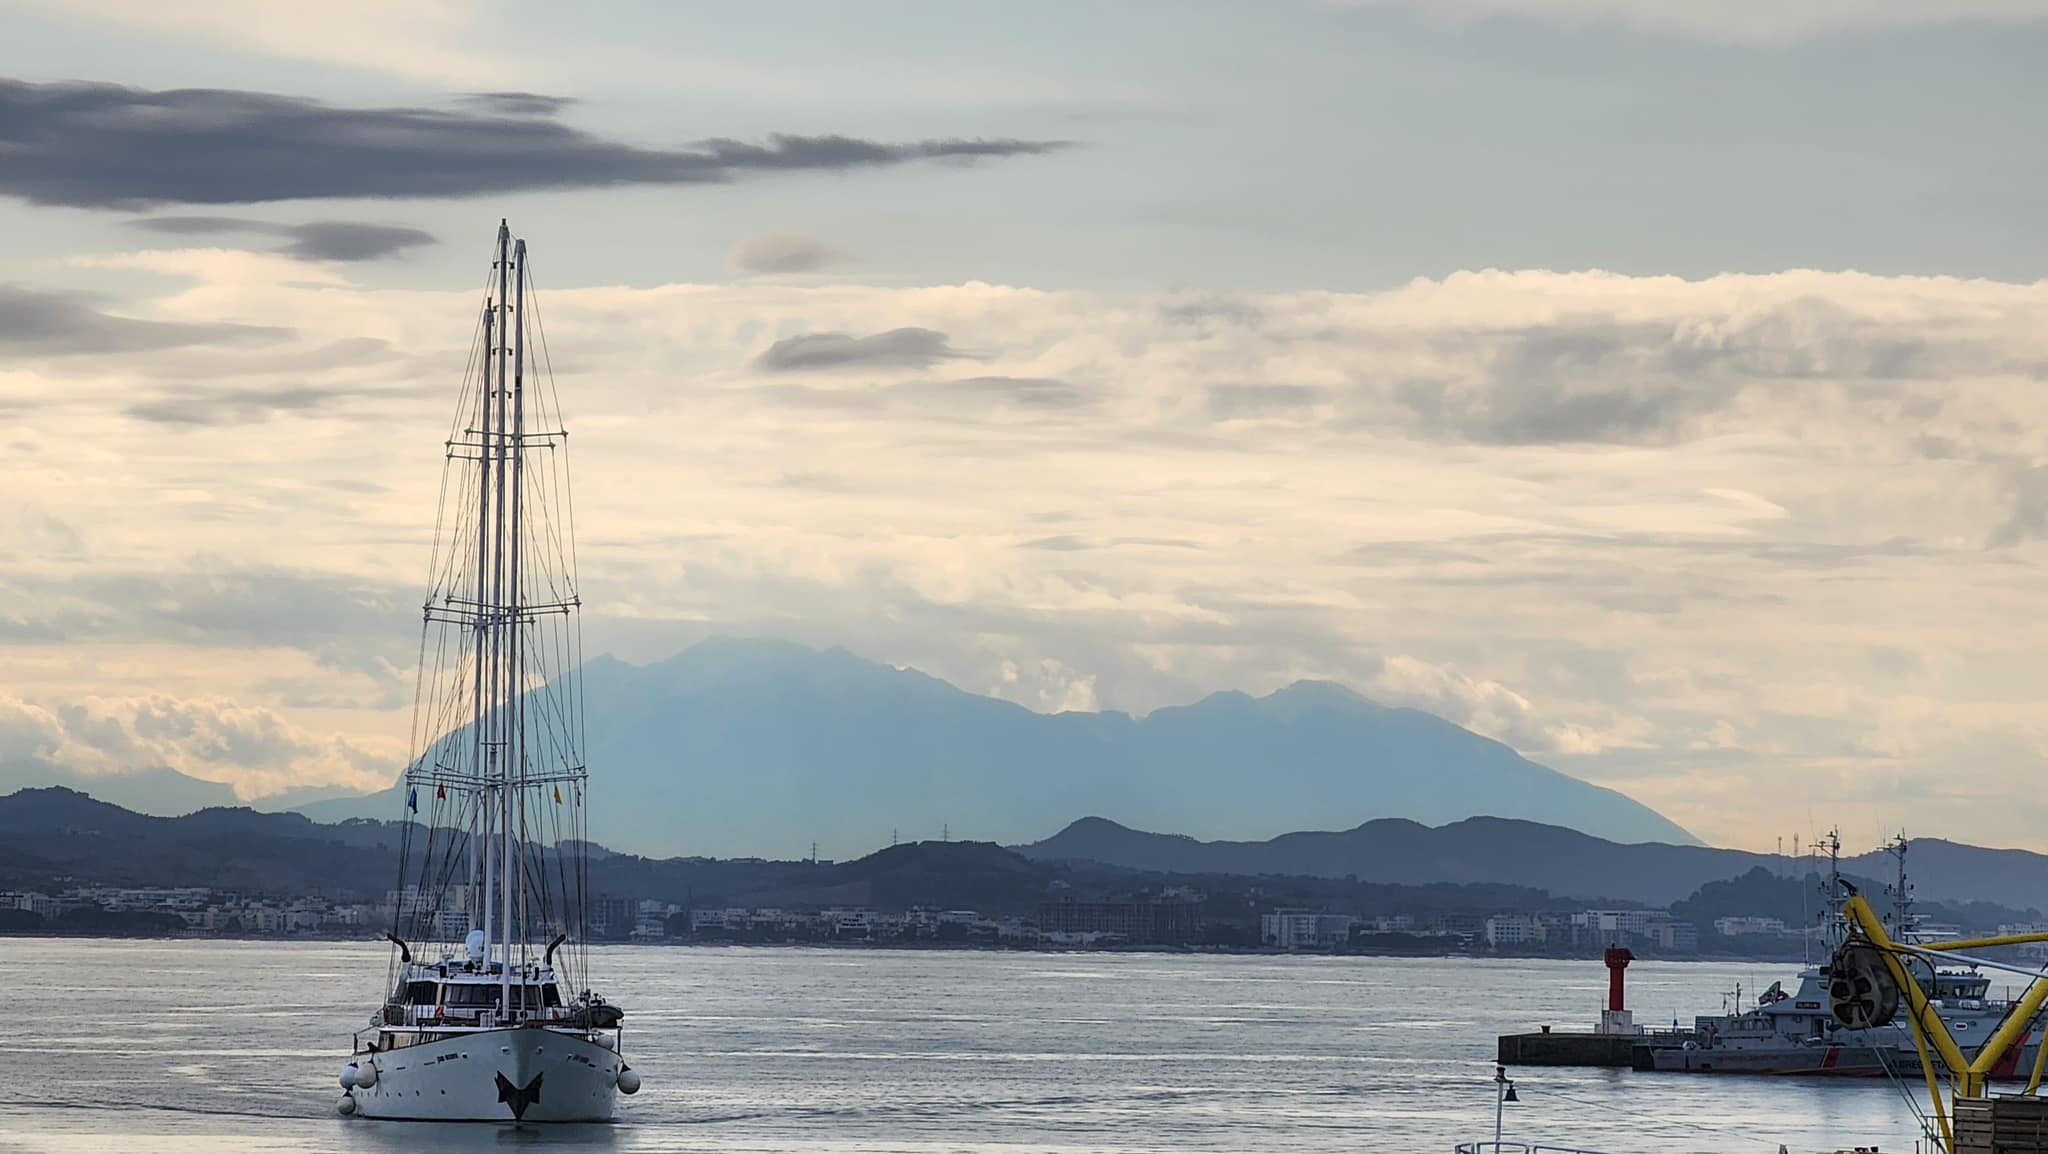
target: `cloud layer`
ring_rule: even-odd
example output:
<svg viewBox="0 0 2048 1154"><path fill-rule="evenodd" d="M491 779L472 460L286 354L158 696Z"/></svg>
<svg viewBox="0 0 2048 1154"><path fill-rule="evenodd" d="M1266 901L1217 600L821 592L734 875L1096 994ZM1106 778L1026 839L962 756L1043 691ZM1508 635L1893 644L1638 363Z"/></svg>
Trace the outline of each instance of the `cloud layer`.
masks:
<svg viewBox="0 0 2048 1154"><path fill-rule="evenodd" d="M972 160L1048 153L1065 146L1057 141L957 138L888 143L840 135L771 135L765 143L715 138L684 149L643 148L603 137L555 119L561 103L531 94L501 94L449 108L349 107L269 93L220 89L147 90L102 83L0 81L0 193L42 205L140 209L165 204L228 205L319 198L441 198L523 190L725 182L749 174L844 171L939 159Z"/></svg>
<svg viewBox="0 0 2048 1154"><path fill-rule="evenodd" d="M728 266L732 271L748 274L783 274L816 272L840 260L842 255L815 237L793 232L773 232L743 239L733 247L728 258Z"/></svg>
<svg viewBox="0 0 2048 1154"><path fill-rule="evenodd" d="M2038 813L1988 801L2047 770L2036 666L2048 441L2033 414L2048 365L2048 285L1793 271L1692 281L1599 273L1469 272L1373 294L1102 295L973 284L908 288L767 282L554 291L541 301L571 430L592 648L648 660L713 630L746 629L847 646L1028 703L1147 710L1227 686L1260 691L1299 677L1333 677L1386 701L1431 709L1656 806L1710 838L1769 845L1784 811L2035 844ZM280 257L201 250L145 252L95 263L158 274L186 287L121 313L202 343L90 359L39 349L0 373L0 405L41 405L4 460L23 533L48 544L6 560L3 676L46 709L83 696L224 701L366 749L397 733L440 441L474 311L469 294L369 289ZM248 327L286 335L255 345L232 336Z"/></svg>
<svg viewBox="0 0 2048 1154"><path fill-rule="evenodd" d="M432 234L410 227L351 221L316 221L297 224L279 224L233 217L209 216L159 216L133 221L136 228L173 236L266 236L278 238L283 242L275 251L304 260L350 262L375 260L434 243Z"/></svg>

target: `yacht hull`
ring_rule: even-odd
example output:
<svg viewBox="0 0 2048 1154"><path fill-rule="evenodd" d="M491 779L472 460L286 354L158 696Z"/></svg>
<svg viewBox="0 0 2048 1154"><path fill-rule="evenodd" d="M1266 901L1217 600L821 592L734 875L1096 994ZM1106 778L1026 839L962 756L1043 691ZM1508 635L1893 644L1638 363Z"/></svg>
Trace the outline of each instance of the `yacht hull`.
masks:
<svg viewBox="0 0 2048 1154"><path fill-rule="evenodd" d="M351 1088L355 1115L370 1119L464 1122L585 1123L613 1120L621 1060L617 1053L578 1034L539 1028L507 1028L463 1033L354 1058L358 1067L374 1063L377 1073L372 1085Z"/></svg>

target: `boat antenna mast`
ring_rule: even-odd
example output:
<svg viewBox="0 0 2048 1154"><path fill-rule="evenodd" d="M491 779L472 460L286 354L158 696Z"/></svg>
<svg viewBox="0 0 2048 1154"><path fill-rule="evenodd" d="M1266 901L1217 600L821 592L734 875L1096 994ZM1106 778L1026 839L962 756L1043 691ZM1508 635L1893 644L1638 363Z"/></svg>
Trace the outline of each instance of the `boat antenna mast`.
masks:
<svg viewBox="0 0 2048 1154"><path fill-rule="evenodd" d="M1846 936L1846 925L1841 910L1848 894L1853 891L1840 874L1840 843L1839 826L1832 828L1822 842L1828 857L1829 868L1823 891L1825 899L1822 912L1824 941L1830 956L1840 947Z"/></svg>
<svg viewBox="0 0 2048 1154"><path fill-rule="evenodd" d="M1916 919L1912 912L1913 888L1907 878L1906 859L1909 842L1902 829L1899 834L1886 845L1886 852L1894 857L1896 865L1896 881L1887 888L1892 900L1892 922L1891 931L1894 941L1911 944L1918 939L1915 931Z"/></svg>

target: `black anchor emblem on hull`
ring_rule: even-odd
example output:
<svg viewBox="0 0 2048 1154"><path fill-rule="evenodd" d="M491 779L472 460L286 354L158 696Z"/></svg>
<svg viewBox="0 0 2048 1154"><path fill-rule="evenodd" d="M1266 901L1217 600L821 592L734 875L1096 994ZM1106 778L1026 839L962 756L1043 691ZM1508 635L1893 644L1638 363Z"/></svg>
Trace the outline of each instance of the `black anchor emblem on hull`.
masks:
<svg viewBox="0 0 2048 1154"><path fill-rule="evenodd" d="M499 1102L509 1104L515 1120L523 1120L523 1116L529 1106L540 1101L543 1073L537 1073L526 1087L517 1087L501 1073L495 1075Z"/></svg>

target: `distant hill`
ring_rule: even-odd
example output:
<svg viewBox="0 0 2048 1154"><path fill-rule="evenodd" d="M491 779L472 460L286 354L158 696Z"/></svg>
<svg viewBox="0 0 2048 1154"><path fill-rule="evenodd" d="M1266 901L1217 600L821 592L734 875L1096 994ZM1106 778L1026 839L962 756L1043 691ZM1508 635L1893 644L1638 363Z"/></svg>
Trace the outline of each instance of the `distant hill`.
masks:
<svg viewBox="0 0 2048 1154"><path fill-rule="evenodd" d="M1255 845L1203 850L1190 839L1139 834L1094 818L1021 853L986 842L908 842L847 862L643 857L592 847L589 880L591 894L704 907L971 909L986 915L1032 915L1047 898L1105 898L1192 891L1206 895L1204 918L1222 928L1219 944L1256 944L1258 914L1287 906L1428 919L1436 915L1574 909L1590 899L1626 904L1664 904L1670 897L1629 884L1644 861L1725 862L1727 851L1652 845L1623 846L1522 822L1461 822L1435 830L1404 822L1368 823L1386 833L1407 829L1408 840L1380 839L1393 849L1414 852L1433 840L1448 846L1484 841L1513 851L1594 842L1621 862L1608 882L1580 880L1553 888L1542 880L1573 876L1561 869L1522 869L1499 881L1447 851L1436 856L1437 869L1330 872L1342 863L1323 856L1259 861ZM77 884L204 886L256 895L374 901L397 882L397 849L404 825L363 821L321 825L300 816L221 807L174 818L141 815L64 788L46 788L0 796L0 889L58 890ZM1789 921L1806 908L1799 881L1751 873L1713 875L1675 907L1704 920L1728 912L1773 914ZM2038 900L2012 902L2016 910L1982 901L1939 905L1923 890L1927 914L1985 932L2005 921L2038 919ZM1045 853L1046 845L1111 853L1120 841L1155 847L1154 864L1118 865ZM62 932L132 932L150 927L77 924ZM1951 867L1967 862L1969 847L1955 847ZM0 925L0 932L34 932L30 927Z"/></svg>
<svg viewBox="0 0 2048 1154"><path fill-rule="evenodd" d="M1427 713L1377 704L1334 684L1304 681L1258 699L1230 691L1138 718L1115 712L1046 715L852 655L772 641L713 638L656 665L636 666L605 657L586 666L592 837L620 848L649 853L800 854L814 841L842 849L887 843L893 832L928 837L949 826L956 835L1013 843L1037 836L1080 813L1105 813L1129 822L1227 837L1275 833L1344 817L1400 816L1438 823L1488 812L1555 823L1626 841L1694 842L1686 831L1624 795L1583 782L1523 758L1510 748ZM312 817L399 817L402 792L301 806Z"/></svg>
<svg viewBox="0 0 2048 1154"><path fill-rule="evenodd" d="M87 775L69 771L38 758L0 763L0 794L23 788L64 787L143 813L163 815L185 814L207 807L240 805L230 786L204 781L161 766L114 774Z"/></svg>
<svg viewBox="0 0 2048 1154"><path fill-rule="evenodd" d="M1557 826L1491 817L1470 818L1435 827L1400 819L1374 820L1345 831L1292 833L1257 842L1203 841L1180 835L1148 833L1093 816L1076 821L1048 839L1016 847L1025 856L1044 861L1091 861L1128 868L1188 873L1262 874L1349 877L1409 885L1435 882L1517 884L1582 899L1615 898L1662 906L1683 899L1708 882L1741 876L1758 867L1777 873L1793 872L1785 858L1737 850L1662 844L1620 844ZM1925 838L1912 842L1907 858L1918 895L1954 904L1981 901L2019 909L2048 906L2048 855L2016 850L1985 849ZM1895 867L1882 852L1843 858L1843 872L1866 877L1888 877Z"/></svg>
<svg viewBox="0 0 2048 1154"><path fill-rule="evenodd" d="M205 886L264 894L334 893L338 888L382 894L396 877L396 848L403 827L365 821L321 826L299 814L266 814L243 808L211 808L173 819L140 814L66 788L25 789L0 799L0 889L54 884L68 877L124 886Z"/></svg>
<svg viewBox="0 0 2048 1154"><path fill-rule="evenodd" d="M924 841L893 846L847 862L688 858L651 859L592 847L588 886L594 895L671 902L691 908L764 907L807 909L847 906L899 911L913 907L974 910L985 915L1029 916L1048 898L1128 897L1190 884L1208 895L1207 917L1246 931L1224 940L1255 943L1258 913L1288 904L1426 916L1434 912L1561 908L1550 895L1520 886L1389 886L1309 878L1284 879L1162 874L1096 864L1036 861L991 843ZM67 789L49 787L0 796L0 890L22 888L52 891L79 884L205 886L273 897L319 895L332 899L373 900L397 883L397 846L405 827L368 821L319 826L298 815L264 814L245 809L215 809L170 819L137 814ZM0 924L0 932L27 932L44 926L37 920L27 927ZM78 925L64 931L102 932L115 927Z"/></svg>

